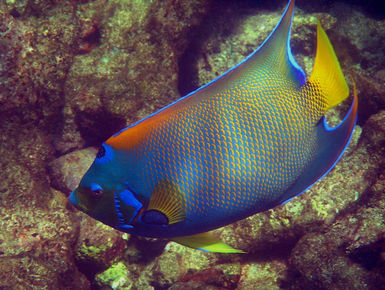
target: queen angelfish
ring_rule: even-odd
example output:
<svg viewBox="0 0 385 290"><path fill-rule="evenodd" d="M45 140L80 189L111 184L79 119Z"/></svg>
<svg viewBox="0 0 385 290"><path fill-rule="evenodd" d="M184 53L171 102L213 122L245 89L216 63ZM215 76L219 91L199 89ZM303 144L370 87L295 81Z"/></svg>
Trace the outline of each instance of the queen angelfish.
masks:
<svg viewBox="0 0 385 290"><path fill-rule="evenodd" d="M302 193L331 170L342 155L349 142L356 122L357 108L357 98L355 90L351 107L343 121L336 127L332 128L327 125L324 115L327 110L341 102L349 96L349 89L329 39L319 23L317 27L317 49L312 75L307 79L303 71L293 58L289 43L294 4L291 0L278 24L261 46L240 63L216 79L155 113L122 130L103 143L92 165L70 197L70 201L78 208L94 218L120 231L149 237L166 238L187 246L213 252L243 252L225 244L207 232L280 205Z"/></svg>

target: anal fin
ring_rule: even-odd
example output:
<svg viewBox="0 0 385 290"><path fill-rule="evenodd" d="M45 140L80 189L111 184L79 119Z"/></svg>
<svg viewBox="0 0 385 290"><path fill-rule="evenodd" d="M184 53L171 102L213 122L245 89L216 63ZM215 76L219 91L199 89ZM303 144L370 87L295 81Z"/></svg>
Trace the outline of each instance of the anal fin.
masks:
<svg viewBox="0 0 385 290"><path fill-rule="evenodd" d="M171 239L173 241L188 247L208 252L229 253L245 253L243 250L235 249L228 245L224 243L207 231L206 233L202 233L188 236L175 237Z"/></svg>

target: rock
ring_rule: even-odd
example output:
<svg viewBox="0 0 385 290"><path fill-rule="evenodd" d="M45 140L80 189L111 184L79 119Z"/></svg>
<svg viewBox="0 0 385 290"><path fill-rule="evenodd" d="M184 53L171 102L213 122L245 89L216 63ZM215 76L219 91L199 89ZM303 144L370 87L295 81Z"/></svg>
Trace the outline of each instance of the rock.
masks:
<svg viewBox="0 0 385 290"><path fill-rule="evenodd" d="M368 152L354 162L360 166L356 170L356 175L349 174L349 185L358 180L361 185L366 183L365 190L357 196L357 201L344 210L333 223L318 232L306 234L295 246L290 256L290 262L305 278L312 285L317 285L322 288L329 288L336 289L345 288L358 289L362 288L375 289L381 288L385 280L382 274L385 265L383 255L385 247L384 239L385 225L384 219L385 199L383 192L385 187L385 171L380 169L385 167L383 145L385 141L384 121L384 110L369 119L364 127L365 137L361 142L361 146L352 154L357 156L364 151ZM368 175L368 168L369 164L377 164L377 169Z"/></svg>
<svg viewBox="0 0 385 290"><path fill-rule="evenodd" d="M170 243L165 248L165 250L153 261L152 266L145 269L148 271L147 275L153 282L151 283L156 283L157 287L166 287L171 285L187 274L188 272L197 274L198 272L215 264L216 258L201 251L197 252L189 248L186 248L178 244Z"/></svg>
<svg viewBox="0 0 385 290"><path fill-rule="evenodd" d="M371 146L373 146L375 150L381 151L379 152L383 154L385 153L385 111L382 111L377 114L371 116L368 120L365 126L366 129L365 132L366 137L369 139Z"/></svg>
<svg viewBox="0 0 385 290"><path fill-rule="evenodd" d="M352 72L353 77L358 85L357 84L357 89L359 93L360 97L359 99L360 117L361 122L365 122L371 115L385 109L385 86L384 79L380 79L376 77L373 77L373 74L362 70L353 69Z"/></svg>
<svg viewBox="0 0 385 290"><path fill-rule="evenodd" d="M338 18L339 25L336 25L333 35L338 42L336 49L338 49L343 56L342 62L343 61L354 63L358 63L360 68L365 71L372 73L374 73L383 68L385 64L385 60L382 53L378 48L385 40L385 19L378 17L371 17L355 7L342 2L334 2L330 7L330 14Z"/></svg>
<svg viewBox="0 0 385 290"><path fill-rule="evenodd" d="M130 280L131 274L123 262L119 262L119 263L112 265L110 268L96 276L96 281L101 289L133 289L132 283ZM152 287L146 289L153 289Z"/></svg>
<svg viewBox="0 0 385 290"><path fill-rule="evenodd" d="M89 277L91 277L97 273L105 270L124 255L123 254L126 249L126 242L122 237L124 234L93 219L80 212L81 217L80 228L80 233L74 249L75 253L75 260L80 270Z"/></svg>
<svg viewBox="0 0 385 290"><path fill-rule="evenodd" d="M312 233L304 236L296 245L291 254L290 260L293 266L314 285L318 285L322 288L335 289L360 289L364 288L371 289L380 289L385 281L382 272L385 264L382 254L385 247L384 238L385 225L384 218L385 200L383 196L384 171L372 189L377 187L377 191L372 191L366 205L359 208L355 212L342 216L324 232L316 233Z"/></svg>
<svg viewBox="0 0 385 290"><path fill-rule="evenodd" d="M26 207L16 203L12 209L1 207L0 212L0 288L25 289L39 289L43 288L58 289L75 289L79 287L83 289L89 289L90 285L85 276L79 272L73 261L73 251L72 246L75 240L78 227L76 220L71 217L66 209L66 200L60 192L52 190L53 197L47 208L43 209L38 207Z"/></svg>
<svg viewBox="0 0 385 290"><path fill-rule="evenodd" d="M21 17L12 13L18 8L12 7L11 2L15 5L22 4L32 10L34 5L27 5L26 1L8 1L7 4L0 4L0 29L1 33L0 54L0 99L2 119L11 119L16 117L25 122L36 122L41 121L40 128L45 127L46 132L60 131L58 127L61 117L61 110L64 104L64 99L62 95L62 89L68 70L72 63L72 48L74 44L76 33L76 22L72 16L72 6L69 1L63 2L59 5L48 5L40 17ZM47 1L36 1L44 6Z"/></svg>
<svg viewBox="0 0 385 290"><path fill-rule="evenodd" d="M10 12L12 16L16 17L36 15L41 16L47 13L50 13L55 6L59 1L52 1L48 2L43 0L35 0L31 2L27 0L4 0L6 9ZM70 3L67 4L70 6Z"/></svg>
<svg viewBox="0 0 385 290"><path fill-rule="evenodd" d="M139 241L131 241L128 243L145 243L145 247L141 248L136 245L141 253L135 253L143 258L136 261L132 259L132 251L130 256L126 256L123 261L125 265L113 265L107 270L96 276L99 286L113 288L115 281L125 281L125 286L129 285L134 288L146 288L165 289L171 286L171 289L190 289L187 287L202 287L209 289L215 289L220 288L233 289L236 285L240 277L241 265L237 262L216 256L217 255L195 250L173 243L169 243L166 247L163 246L160 252L156 250L157 245L159 241L144 241L147 239L139 237ZM117 269L123 269L123 271L117 271Z"/></svg>
<svg viewBox="0 0 385 290"><path fill-rule="evenodd" d="M72 152L62 156L52 161L49 165L49 171L51 178L51 185L55 188L63 192L68 194L74 190L79 184L81 179L91 165L96 156L97 152L96 148L91 147L85 149Z"/></svg>
<svg viewBox="0 0 385 290"><path fill-rule="evenodd" d="M281 289L280 285L282 280L287 277L287 264L281 261L274 260L266 262L261 261L256 263L254 262L249 262L242 266L241 278L237 285L237 289L258 289L256 288L265 289Z"/></svg>
<svg viewBox="0 0 385 290"><path fill-rule="evenodd" d="M31 16L25 9L34 6L31 1L1 1L0 6L0 129L2 133L0 137L1 168L0 173L0 265L1 271L0 288L9 289L63 289L90 288L90 283L74 264L72 247L75 242L78 229L78 224L66 207L67 202L63 194L50 188L46 167L48 162L54 159L54 150L52 146L53 135L60 133L61 110L64 103L62 92L62 86L72 61L72 49L76 27L72 15L71 4L67 1L57 4L49 3L42 14ZM44 5L43 1L33 1Z"/></svg>
<svg viewBox="0 0 385 290"><path fill-rule="evenodd" d="M64 110L66 120L63 137L57 144L56 148L61 152L69 149L64 144L71 144L71 150L78 149L86 144L95 145L103 141L127 125L174 101L179 95L177 90L178 58L183 52L187 45L187 35L199 24L207 9L209 1L204 0L196 1L182 1L177 4L171 1L133 1L128 3L115 0L104 3L92 1L78 5L78 12L81 23L94 23L100 33L100 38L97 44L88 52L76 56L68 76L65 87L66 104Z"/></svg>
<svg viewBox="0 0 385 290"><path fill-rule="evenodd" d="M172 289L234 289L237 285L240 277L241 265L238 263L233 263L229 264L221 264L217 265L197 271L189 271L179 279L179 281L169 288Z"/></svg>

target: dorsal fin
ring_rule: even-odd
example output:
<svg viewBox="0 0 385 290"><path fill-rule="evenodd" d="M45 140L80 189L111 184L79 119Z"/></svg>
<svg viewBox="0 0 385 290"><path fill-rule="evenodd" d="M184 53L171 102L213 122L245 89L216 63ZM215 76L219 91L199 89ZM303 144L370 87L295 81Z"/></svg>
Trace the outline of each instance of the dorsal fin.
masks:
<svg viewBox="0 0 385 290"><path fill-rule="evenodd" d="M297 63L292 55L290 45L290 33L293 15L294 13L294 5L295 1L291 0L287 6L280 20L275 28L259 48L252 53L249 57L244 60L245 66L250 66L252 70L257 70L263 67L265 71L272 71L287 79L292 79L299 87L306 81L305 73Z"/></svg>
<svg viewBox="0 0 385 290"><path fill-rule="evenodd" d="M322 27L319 21L317 23L317 50L312 74L308 81L319 87L319 89L325 98L326 106L325 110L326 110L340 103L349 96L349 89L337 58L329 39Z"/></svg>
<svg viewBox="0 0 385 290"><path fill-rule="evenodd" d="M291 53L290 44L290 32L294 8L294 0L291 0L285 10L278 24L261 46L240 63L209 83L201 87L182 98L153 114L122 130L108 139L105 143L116 149L130 149L139 144L142 139L146 135L153 125L158 126L167 115L189 104L198 103L203 99L214 95L222 91L226 88L231 87L233 83L238 81L246 76L248 80L246 85L251 86L267 81L276 82L278 77L281 82L289 81L299 87L305 82L305 75L303 71L295 61Z"/></svg>

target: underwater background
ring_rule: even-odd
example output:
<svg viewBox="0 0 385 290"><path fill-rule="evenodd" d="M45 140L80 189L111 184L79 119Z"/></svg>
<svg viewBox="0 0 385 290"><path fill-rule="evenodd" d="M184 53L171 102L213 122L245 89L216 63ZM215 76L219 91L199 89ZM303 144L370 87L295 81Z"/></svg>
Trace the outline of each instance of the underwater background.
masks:
<svg viewBox="0 0 385 290"><path fill-rule="evenodd" d="M287 2L283 0L226 1L212 0L186 1L106 0L1 0L0 6L0 289L385 289L385 4L383 0L353 1L297 0L291 39L292 51L298 63L310 74L316 46L316 20L320 20L330 38L348 82L353 78L357 85L359 104L358 124L349 147L335 169L305 193L282 206L253 216L215 231L224 242L248 253L240 255L208 253L188 248L166 240L150 239L121 233L96 221L73 208L66 199L91 164L101 142L126 126L142 118L215 78L239 62L259 46L276 25ZM349 100L328 115L331 124L337 124L349 105Z"/></svg>

